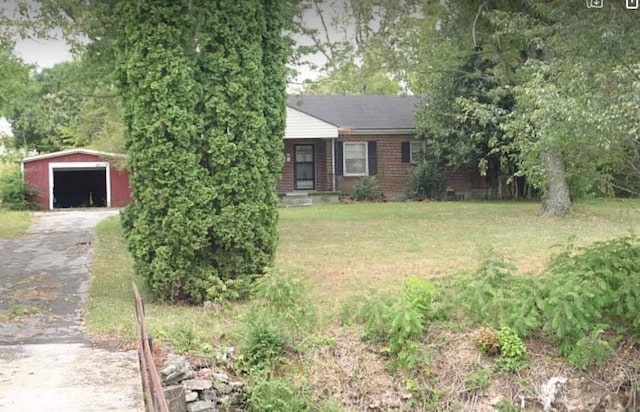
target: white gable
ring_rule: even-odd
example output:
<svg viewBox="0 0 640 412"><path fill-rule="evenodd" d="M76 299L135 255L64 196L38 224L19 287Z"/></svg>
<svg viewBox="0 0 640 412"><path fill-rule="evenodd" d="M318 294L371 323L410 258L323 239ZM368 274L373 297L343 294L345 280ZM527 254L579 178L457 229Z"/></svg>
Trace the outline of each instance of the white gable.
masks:
<svg viewBox="0 0 640 412"><path fill-rule="evenodd" d="M286 109L286 117L285 139L327 138L338 138L338 127L301 112L288 106Z"/></svg>

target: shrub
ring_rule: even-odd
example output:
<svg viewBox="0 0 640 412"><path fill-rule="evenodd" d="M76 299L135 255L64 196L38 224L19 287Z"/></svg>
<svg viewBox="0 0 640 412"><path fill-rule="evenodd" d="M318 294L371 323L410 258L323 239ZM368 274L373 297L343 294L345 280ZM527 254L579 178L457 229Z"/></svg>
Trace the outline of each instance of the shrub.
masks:
<svg viewBox="0 0 640 412"><path fill-rule="evenodd" d="M420 364L429 365L428 353L424 351L419 340L424 331L424 322L428 317L432 300L435 295L435 287L426 280L411 279L405 284L404 293L400 294L374 294L366 298L358 313L358 318L363 324L363 340L375 342L382 342L388 345L386 350L395 357L389 365L393 368L399 367L410 370Z"/></svg>
<svg viewBox="0 0 640 412"><path fill-rule="evenodd" d="M431 307L436 295L436 288L432 283L425 279L410 277L405 284L403 294L405 299L414 309L418 311L423 318L431 317L432 311Z"/></svg>
<svg viewBox="0 0 640 412"><path fill-rule="evenodd" d="M252 382L247 388L247 410L259 412L301 411L301 412L313 410L313 403L311 397L301 389L296 388L293 383L286 379L273 377L269 378L252 375Z"/></svg>
<svg viewBox="0 0 640 412"><path fill-rule="evenodd" d="M484 324L488 319L494 327L506 326L518 336L526 336L536 332L542 332L558 346L559 353L579 368L584 368L593 360L600 362L613 351L607 341L599 338L602 332L613 328L619 333L637 333L640 329L640 289L636 287L640 282L640 239L634 236L626 236L576 250L570 247L552 259L544 276L512 276L512 268L501 259L489 258L475 272L458 277L454 287L461 292L453 296L457 305L475 322Z"/></svg>
<svg viewBox="0 0 640 412"><path fill-rule="evenodd" d="M264 307L273 313L272 314L280 317L286 322L291 333L297 334L309 330L315 323L317 316L315 307L309 303L305 298L307 291L299 272L287 273L274 269L269 269L264 276L257 281L254 288L253 293L254 298L258 299L262 299Z"/></svg>
<svg viewBox="0 0 640 412"><path fill-rule="evenodd" d="M440 200L444 198L446 191L446 184L444 170L434 162L423 159L414 166L409 173L409 181L407 191L407 196L412 199L421 200L426 198Z"/></svg>
<svg viewBox="0 0 640 412"><path fill-rule="evenodd" d="M378 201L383 198L383 194L380 185L379 185L375 176L364 176L359 178L355 185L353 187L351 195L351 199L358 201Z"/></svg>
<svg viewBox="0 0 640 412"><path fill-rule="evenodd" d="M289 274L275 270L269 270L263 278L256 282L253 294L256 299L251 305L242 322L241 339L240 347L244 359L250 367L260 370L270 369L282 361L287 351L295 350L296 340L302 338L306 332L312 328L316 320L316 310L305 299L306 291L297 273Z"/></svg>
<svg viewBox="0 0 640 412"><path fill-rule="evenodd" d="M456 280L454 289L461 291L452 297L455 303L474 322L480 324L488 323L494 327L508 326L517 332L521 336L528 336L542 325L542 316L538 307L539 301L544 294L541 284L528 276L513 276L514 266L501 258L489 256L483 262L477 270L468 274L463 274Z"/></svg>
<svg viewBox="0 0 640 412"><path fill-rule="evenodd" d="M500 352L500 356L497 360L497 364L498 368L504 371L518 371L528 363L525 357L526 349L525 345L515 331L508 327L502 327L499 332Z"/></svg>
<svg viewBox="0 0 640 412"><path fill-rule="evenodd" d="M254 367L258 369L267 369L271 368L281 361L286 351L287 347L291 346L292 342L291 338L287 331L286 325L283 319L262 306L256 305L252 305L244 318L241 345L240 349L243 357L250 367Z"/></svg>
<svg viewBox="0 0 640 412"><path fill-rule="evenodd" d="M27 200L28 196L36 194L37 192L24 183L21 170L18 166L11 166L0 175L0 206L13 210L24 210L28 209L32 206Z"/></svg>
<svg viewBox="0 0 640 412"><path fill-rule="evenodd" d="M580 369L585 369L594 360L600 368L603 364L603 361L611 355L614 351L610 344L605 340L600 339L600 335L602 334L603 330L597 330L579 340L574 346L567 357L568 362Z"/></svg>
<svg viewBox="0 0 640 412"><path fill-rule="evenodd" d="M500 351L500 337L499 332L495 329L491 327L482 327L475 331L472 338L474 342L485 354L490 355L497 355Z"/></svg>

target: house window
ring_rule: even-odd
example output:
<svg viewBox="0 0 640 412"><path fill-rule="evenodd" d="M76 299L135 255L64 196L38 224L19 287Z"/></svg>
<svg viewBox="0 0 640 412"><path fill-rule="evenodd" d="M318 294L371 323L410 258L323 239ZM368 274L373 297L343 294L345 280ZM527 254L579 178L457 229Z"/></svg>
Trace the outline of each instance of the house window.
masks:
<svg viewBox="0 0 640 412"><path fill-rule="evenodd" d="M344 176L361 176L368 175L367 148L367 142L350 143L344 142Z"/></svg>
<svg viewBox="0 0 640 412"><path fill-rule="evenodd" d="M426 142L422 141L410 141L410 162L415 163L419 160L423 158L426 152Z"/></svg>

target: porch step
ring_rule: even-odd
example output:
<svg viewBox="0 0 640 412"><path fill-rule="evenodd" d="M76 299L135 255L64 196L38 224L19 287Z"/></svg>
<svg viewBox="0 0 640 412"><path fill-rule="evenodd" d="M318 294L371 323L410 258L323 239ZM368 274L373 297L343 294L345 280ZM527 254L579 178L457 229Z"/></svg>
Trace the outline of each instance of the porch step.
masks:
<svg viewBox="0 0 640 412"><path fill-rule="evenodd" d="M282 197L282 202L285 207L310 206L313 205L313 201L311 197L306 193L290 193Z"/></svg>

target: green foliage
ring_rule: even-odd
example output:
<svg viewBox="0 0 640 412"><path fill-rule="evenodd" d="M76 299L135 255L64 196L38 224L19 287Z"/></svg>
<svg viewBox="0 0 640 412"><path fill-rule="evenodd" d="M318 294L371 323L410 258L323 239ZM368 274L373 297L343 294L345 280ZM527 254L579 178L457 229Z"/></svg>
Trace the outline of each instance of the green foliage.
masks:
<svg viewBox="0 0 640 412"><path fill-rule="evenodd" d="M410 278L405 285L404 292L398 295L384 294L374 294L366 298L358 313L358 318L363 324L363 339L369 341L387 343L386 351L396 356L389 365L393 368L411 369L421 365L427 367L430 363L429 354L424 349L419 339L424 334L425 321L431 317L431 304L436 293L435 288L431 283L424 279Z"/></svg>
<svg viewBox="0 0 640 412"><path fill-rule="evenodd" d="M427 279L414 277L410 277L405 283L403 291L403 298L425 319L432 317L432 305L436 297L437 291L435 285Z"/></svg>
<svg viewBox="0 0 640 412"><path fill-rule="evenodd" d="M462 162L480 166L480 170L495 174L507 184L524 177L550 200L559 192L551 186L554 181L567 181L572 198L614 193L612 188L633 192L638 175L637 124L638 109L637 98L638 69L635 56L636 47L630 47L627 38L638 38L640 26L624 9L622 4L611 2L596 14L578 2L494 2L470 1L452 3L441 9L426 13L415 41L406 43L412 48L415 74L410 77L410 86L415 93L430 97L418 114L418 124L435 153L456 164ZM544 161L544 153L554 152L561 163L558 168ZM589 73L590 82L584 82L584 74Z"/></svg>
<svg viewBox="0 0 640 412"><path fill-rule="evenodd" d="M252 381L247 388L247 411L264 412L297 411L314 411L313 402L309 394L300 388L296 387L293 382L284 378L274 377L267 378L255 374L251 376Z"/></svg>
<svg viewBox="0 0 640 412"><path fill-rule="evenodd" d="M585 369L594 360L599 367L602 367L605 360L614 353L614 349L611 346L608 341L599 338L603 331L601 330L595 330L590 334L578 340L570 350L570 352L567 357L568 362L581 369Z"/></svg>
<svg viewBox="0 0 640 412"><path fill-rule="evenodd" d="M388 0L383 2L366 0L367 1L349 1L333 4L325 2L307 3L309 10L299 15L301 42L310 45L306 51L310 53L320 53L324 59L323 65L318 65L305 61L300 61L321 74L314 79L304 79L302 90L303 94L396 95L402 91L401 81L406 77L405 68L399 62L406 60L400 56L406 51L399 49L398 44L405 44L408 26L415 27L414 12L419 13L419 2L412 0Z"/></svg>
<svg viewBox="0 0 640 412"><path fill-rule="evenodd" d="M315 323L317 319L316 308L306 301L307 289L301 278L301 274L298 272L287 273L273 269L268 271L256 283L253 296L264 301L264 305L275 315L282 318L289 326L290 332L295 333L309 330Z"/></svg>
<svg viewBox="0 0 640 412"><path fill-rule="evenodd" d="M287 274L273 269L255 283L254 295L255 299L244 318L241 333L241 354L250 367L259 370L270 370L283 360L287 352L295 349L296 343L303 339L315 324L316 320L316 309L306 301L306 290L299 278L299 274Z"/></svg>
<svg viewBox="0 0 640 412"><path fill-rule="evenodd" d="M28 200L28 196L35 195L36 191L28 186L23 180L22 173L20 167L15 165L3 170L0 174L0 207L12 210L25 210L31 208L32 204Z"/></svg>
<svg viewBox="0 0 640 412"><path fill-rule="evenodd" d="M516 332L508 327L504 327L499 330L500 353L500 357L495 361L499 369L505 371L518 371L528 363L525 357L526 351L526 347Z"/></svg>
<svg viewBox="0 0 640 412"><path fill-rule="evenodd" d="M231 279L224 280L217 277L211 278L211 282L206 291L206 295L211 301L222 302L245 299L249 298L253 290L255 279L259 277L258 275L249 275Z"/></svg>
<svg viewBox="0 0 640 412"><path fill-rule="evenodd" d="M539 284L524 276L515 276L511 273L515 268L511 264L500 258L488 256L475 273L461 275L455 282L457 286L453 287L461 292L452 297L456 304L470 319L479 324L484 324L488 323L495 328L499 328L505 325L510 327L522 336L527 336L542 325L541 315L537 305L542 294Z"/></svg>
<svg viewBox="0 0 640 412"><path fill-rule="evenodd" d="M499 412L517 412L521 411L521 409L506 398L502 398L495 406L495 409Z"/></svg>
<svg viewBox="0 0 640 412"><path fill-rule="evenodd" d="M287 350L292 344L292 338L287 330L287 326L283 318L276 315L267 308L256 305L252 305L244 318L244 322L242 334L241 352L244 360L252 367L259 369L270 369L282 361Z"/></svg>
<svg viewBox="0 0 640 412"><path fill-rule="evenodd" d="M412 199L421 200L426 198L438 200L442 200L446 193L446 182L443 168L433 161L422 159L409 171L409 180L407 188L407 196Z"/></svg>
<svg viewBox="0 0 640 412"><path fill-rule="evenodd" d="M175 330L167 331L169 330L160 329L152 330L151 336L168 342L172 346L173 350L179 353L192 353L201 356L208 356L212 354L213 350L212 345L199 335L196 329L189 325L181 325Z"/></svg>
<svg viewBox="0 0 640 412"><path fill-rule="evenodd" d="M215 7L204 1L182 1L164 4L148 1L137 3L117 2L113 23L117 34L118 79L123 98L126 129L125 146L129 156L133 202L122 214L127 243L134 258L136 271L145 278L153 293L163 301L196 303L245 296L246 284L272 264L277 240L276 225L278 217L275 187L282 165L287 47L282 34L284 18L282 1L258 2L244 0L239 3L221 3Z"/></svg>
<svg viewBox="0 0 640 412"><path fill-rule="evenodd" d="M640 277L640 240L634 236L626 236L579 249L577 253L571 246L551 261L546 274L513 276L512 269L501 260L490 257L474 274L460 276L455 282L460 293L454 296L455 301L465 314L478 323L490 322L495 327L508 326L510 336L525 336L542 333L558 346L559 352L577 366L583 368L593 360L600 362L613 351L608 342L600 337L605 330L614 329L619 333L636 333L640 328L640 292L637 287ZM501 335L501 354L503 349Z"/></svg>
<svg viewBox="0 0 640 412"><path fill-rule="evenodd" d="M485 367L477 362L473 364L473 371L465 377L465 381L466 387L470 390L486 390L489 386L491 382L491 377L493 373L493 370Z"/></svg>
<svg viewBox="0 0 640 412"><path fill-rule="evenodd" d="M363 176L358 179L356 183L353 187L351 193L351 199L358 201L378 201L383 198L383 194L380 185L378 184L376 176Z"/></svg>

